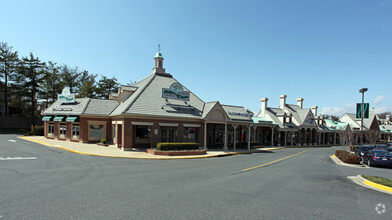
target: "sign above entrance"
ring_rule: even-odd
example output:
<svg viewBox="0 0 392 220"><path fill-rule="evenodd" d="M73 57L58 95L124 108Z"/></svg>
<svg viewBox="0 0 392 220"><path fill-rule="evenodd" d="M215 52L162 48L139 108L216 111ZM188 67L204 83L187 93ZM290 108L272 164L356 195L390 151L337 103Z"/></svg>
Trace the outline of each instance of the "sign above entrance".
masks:
<svg viewBox="0 0 392 220"><path fill-rule="evenodd" d="M181 84L177 83L172 83L170 87L171 88L162 88L162 98L175 99L181 100L184 101L189 101L190 99L190 92L188 91L184 91L184 90Z"/></svg>
<svg viewBox="0 0 392 220"><path fill-rule="evenodd" d="M74 103L75 101L75 94L71 94L70 92L70 88L68 87L66 87L62 90L62 94L59 94L58 97L58 101L62 103Z"/></svg>
<svg viewBox="0 0 392 220"><path fill-rule="evenodd" d="M228 112L229 115L237 116L248 117L252 117L253 115L249 113L245 113L233 112Z"/></svg>

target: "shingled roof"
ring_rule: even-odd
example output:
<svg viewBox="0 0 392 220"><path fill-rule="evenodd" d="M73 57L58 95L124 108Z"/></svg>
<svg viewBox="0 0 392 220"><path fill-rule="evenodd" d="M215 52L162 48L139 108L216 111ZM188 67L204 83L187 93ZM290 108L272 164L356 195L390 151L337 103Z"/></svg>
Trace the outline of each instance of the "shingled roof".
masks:
<svg viewBox="0 0 392 220"><path fill-rule="evenodd" d="M173 99L162 98L162 88L169 88L174 83L181 84L170 75L168 74L151 74L151 75L137 83L131 85L138 88L131 96L117 107L110 116L123 115L145 115L169 117L196 118L201 118L204 106L204 102L182 85L184 91L191 93L189 101L184 101Z"/></svg>

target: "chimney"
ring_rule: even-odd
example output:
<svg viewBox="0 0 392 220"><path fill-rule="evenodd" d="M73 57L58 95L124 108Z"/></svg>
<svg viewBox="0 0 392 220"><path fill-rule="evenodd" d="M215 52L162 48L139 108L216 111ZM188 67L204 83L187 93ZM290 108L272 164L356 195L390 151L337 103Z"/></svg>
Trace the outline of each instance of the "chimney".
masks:
<svg viewBox="0 0 392 220"><path fill-rule="evenodd" d="M297 98L297 105L301 108L303 108L303 100L305 99L301 98Z"/></svg>
<svg viewBox="0 0 392 220"><path fill-rule="evenodd" d="M265 113L268 107L268 98L261 98L261 109L260 114L261 112L261 117L265 117Z"/></svg>
<svg viewBox="0 0 392 220"><path fill-rule="evenodd" d="M312 105L311 110L315 118L317 116L317 112L318 106L313 106Z"/></svg>
<svg viewBox="0 0 392 220"><path fill-rule="evenodd" d="M280 100L280 104L279 108L282 109L283 109L286 104L286 97L288 96L284 95L281 95L279 96Z"/></svg>

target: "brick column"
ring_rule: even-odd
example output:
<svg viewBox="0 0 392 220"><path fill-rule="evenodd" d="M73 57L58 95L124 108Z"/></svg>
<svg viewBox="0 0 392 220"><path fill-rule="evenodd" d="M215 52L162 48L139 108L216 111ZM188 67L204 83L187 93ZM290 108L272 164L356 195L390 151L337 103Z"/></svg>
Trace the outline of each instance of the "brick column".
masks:
<svg viewBox="0 0 392 220"><path fill-rule="evenodd" d="M296 143L297 141L297 146L301 146L302 138L302 131L301 133L302 129L299 129L298 132L297 136L297 140Z"/></svg>
<svg viewBox="0 0 392 220"><path fill-rule="evenodd" d="M122 132L121 136L122 144L122 149L125 151L130 149L134 146L132 146L133 132L131 121L127 119L124 119L122 127Z"/></svg>

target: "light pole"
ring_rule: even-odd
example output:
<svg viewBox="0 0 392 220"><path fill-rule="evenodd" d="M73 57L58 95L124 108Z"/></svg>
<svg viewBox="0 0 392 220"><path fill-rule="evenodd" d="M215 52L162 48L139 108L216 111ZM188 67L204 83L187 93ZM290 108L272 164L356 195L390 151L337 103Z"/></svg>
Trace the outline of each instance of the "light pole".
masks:
<svg viewBox="0 0 392 220"><path fill-rule="evenodd" d="M361 126L360 133L361 131L360 143L362 146L363 142L363 126L364 110L364 94L367 90L368 92L368 88L363 88L358 91L361 93L362 93L362 98L361 113Z"/></svg>

